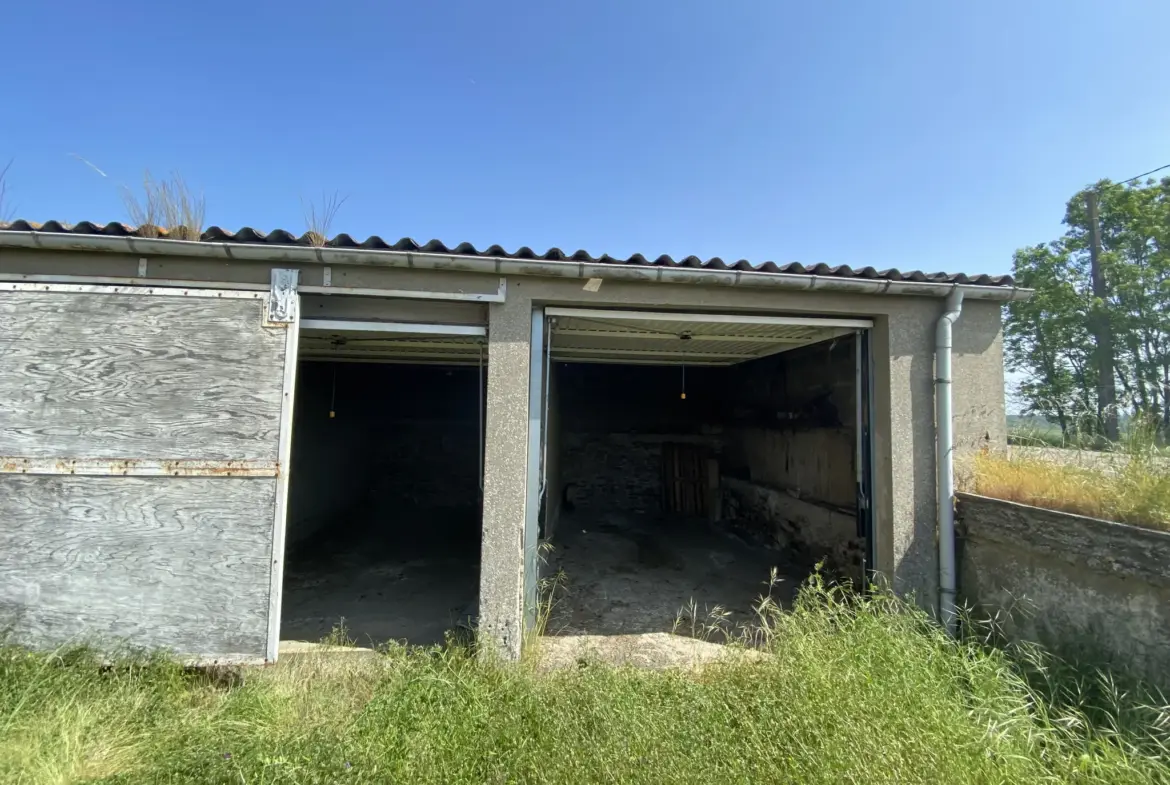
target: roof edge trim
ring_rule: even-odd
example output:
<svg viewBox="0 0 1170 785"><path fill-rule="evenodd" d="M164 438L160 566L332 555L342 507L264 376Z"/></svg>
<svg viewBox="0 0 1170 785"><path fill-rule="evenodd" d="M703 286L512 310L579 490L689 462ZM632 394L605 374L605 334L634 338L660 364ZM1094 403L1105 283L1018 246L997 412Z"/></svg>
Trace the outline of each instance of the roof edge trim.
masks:
<svg viewBox="0 0 1170 785"><path fill-rule="evenodd" d="M0 247L52 250L110 252L154 256L178 256L224 260L288 263L372 265L512 275L582 279L594 278L629 281L824 291L848 293L944 297L958 288L969 298L1006 302L1028 299L1033 291L1015 286L993 286L944 282L898 281L883 279L842 278L806 273L780 273L729 269L675 268L567 261L518 259L496 256L468 256L412 251L196 241L31 231L0 230Z"/></svg>

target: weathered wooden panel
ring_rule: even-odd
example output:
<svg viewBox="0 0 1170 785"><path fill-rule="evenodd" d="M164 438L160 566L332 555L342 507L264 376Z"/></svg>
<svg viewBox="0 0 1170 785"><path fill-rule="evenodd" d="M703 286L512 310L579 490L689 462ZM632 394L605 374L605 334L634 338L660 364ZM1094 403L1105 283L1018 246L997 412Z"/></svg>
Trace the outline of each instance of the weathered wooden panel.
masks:
<svg viewBox="0 0 1170 785"><path fill-rule="evenodd" d="M752 480L765 485L796 490L802 497L844 508L856 506L856 430L851 427L796 429L776 429L759 427L727 429L725 440L728 458L736 465L750 467Z"/></svg>
<svg viewBox="0 0 1170 785"><path fill-rule="evenodd" d="M284 363L285 329L262 327L262 300L45 292L4 292L0 294L0 455L37 457L276 460Z"/></svg>
<svg viewBox="0 0 1170 785"><path fill-rule="evenodd" d="M0 630L11 630L16 642L40 648L87 642L106 649L126 641L138 648L158 648L201 660L262 659L266 652L272 550L271 543L276 482L275 478L158 478L0 475Z"/></svg>

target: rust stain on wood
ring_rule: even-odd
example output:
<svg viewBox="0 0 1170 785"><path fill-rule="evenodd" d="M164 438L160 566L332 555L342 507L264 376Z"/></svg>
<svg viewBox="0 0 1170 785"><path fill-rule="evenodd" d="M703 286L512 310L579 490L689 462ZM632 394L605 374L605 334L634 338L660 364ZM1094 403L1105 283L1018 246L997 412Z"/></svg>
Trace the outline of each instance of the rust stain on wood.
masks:
<svg viewBox="0 0 1170 785"><path fill-rule="evenodd" d="M103 458L70 458L48 459L13 456L0 458L0 473L115 476L250 477L276 477L280 475L280 462L258 460L225 460L175 459L157 460L142 458L107 459Z"/></svg>

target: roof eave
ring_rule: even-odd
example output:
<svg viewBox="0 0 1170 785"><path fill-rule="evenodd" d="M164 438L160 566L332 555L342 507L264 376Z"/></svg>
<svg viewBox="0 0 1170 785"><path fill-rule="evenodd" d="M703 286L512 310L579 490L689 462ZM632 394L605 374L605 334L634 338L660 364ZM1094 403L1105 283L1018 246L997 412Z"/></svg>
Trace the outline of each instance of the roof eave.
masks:
<svg viewBox="0 0 1170 785"><path fill-rule="evenodd" d="M222 260L333 265L368 265L475 272L494 274L589 279L594 278L649 282L748 287L936 297L943 297L958 288L969 298L1006 302L1027 299L1033 291L1014 286L991 286L950 282L906 281L728 269L711 269L589 262L520 259L482 255L470 256L411 251L290 245L236 243L29 231L0 230L0 246L32 249L123 253L147 256L178 256Z"/></svg>

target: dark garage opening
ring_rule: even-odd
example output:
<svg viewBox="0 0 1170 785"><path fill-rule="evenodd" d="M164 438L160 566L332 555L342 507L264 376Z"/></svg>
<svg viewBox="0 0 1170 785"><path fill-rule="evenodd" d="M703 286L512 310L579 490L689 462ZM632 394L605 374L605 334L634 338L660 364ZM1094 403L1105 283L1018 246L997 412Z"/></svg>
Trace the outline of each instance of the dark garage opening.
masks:
<svg viewBox="0 0 1170 785"><path fill-rule="evenodd" d="M349 636L361 646L399 640L419 645L443 642L445 633L473 617L478 592L481 531L481 369L474 366L302 361L298 368L282 612L282 640L318 641L343 622Z"/></svg>
<svg viewBox="0 0 1170 785"><path fill-rule="evenodd" d="M823 561L827 578L862 583L867 540L858 526L858 334L849 334L729 366L635 365L553 362L548 388L545 502L542 512L542 538L554 546L541 575L563 574L564 587L558 594L546 630L547 634L618 634L692 631L691 620L706 624L721 616L727 629L752 620L755 603L765 594L786 605L817 563ZM778 582L768 588L771 569L777 569Z"/></svg>

